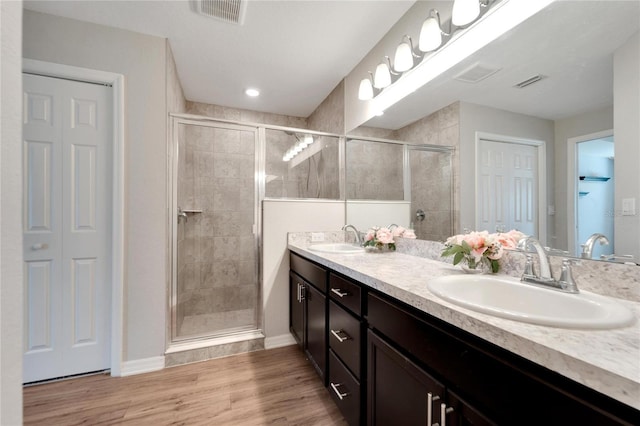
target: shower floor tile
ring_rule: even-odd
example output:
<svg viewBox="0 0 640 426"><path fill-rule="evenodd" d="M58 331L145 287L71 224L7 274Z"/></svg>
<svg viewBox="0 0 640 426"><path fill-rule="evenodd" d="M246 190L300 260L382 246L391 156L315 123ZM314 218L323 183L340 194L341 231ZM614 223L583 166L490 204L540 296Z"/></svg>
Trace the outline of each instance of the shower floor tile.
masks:
<svg viewBox="0 0 640 426"><path fill-rule="evenodd" d="M246 309L223 312L186 316L184 318L178 333L179 336L183 337L191 335L212 334L225 330L230 329L252 326L256 326L256 314L255 309Z"/></svg>

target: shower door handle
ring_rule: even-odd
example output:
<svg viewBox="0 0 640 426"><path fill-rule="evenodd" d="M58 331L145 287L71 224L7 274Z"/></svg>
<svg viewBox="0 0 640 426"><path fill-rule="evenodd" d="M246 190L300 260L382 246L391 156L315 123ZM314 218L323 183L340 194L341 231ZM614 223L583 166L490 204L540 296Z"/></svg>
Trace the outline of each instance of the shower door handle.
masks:
<svg viewBox="0 0 640 426"><path fill-rule="evenodd" d="M180 223L180 219L183 218L186 224L187 221L188 223L188 218L187 213L183 211L179 206L178 208L178 223Z"/></svg>

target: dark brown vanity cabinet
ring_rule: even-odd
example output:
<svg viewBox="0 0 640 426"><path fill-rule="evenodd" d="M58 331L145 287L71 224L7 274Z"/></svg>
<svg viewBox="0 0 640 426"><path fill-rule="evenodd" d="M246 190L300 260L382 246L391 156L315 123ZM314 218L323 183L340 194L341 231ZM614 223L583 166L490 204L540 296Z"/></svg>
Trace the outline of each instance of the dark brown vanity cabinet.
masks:
<svg viewBox="0 0 640 426"><path fill-rule="evenodd" d="M290 278L291 304L291 330L322 377L329 392L350 425L427 425L431 426L464 425L640 425L640 411L589 388L437 318L332 271L327 270L292 253Z"/></svg>
<svg viewBox="0 0 640 426"><path fill-rule="evenodd" d="M369 347L367 405L370 425L385 425L378 418L390 418L403 415L396 405L412 397L419 411L404 424L428 424L421 419L428 414L428 395L438 393L439 398L432 407L432 422L441 425L489 425L493 424L516 425L639 425L640 413L636 410L457 328L385 296L369 293L367 298L368 342ZM390 382L394 386L396 404L387 402L393 395L379 396L380 389L387 389ZM384 400L382 407L377 406Z"/></svg>
<svg viewBox="0 0 640 426"><path fill-rule="evenodd" d="M329 284L329 359L329 392L343 414L349 425L356 426L362 424L362 395L362 360L363 333L364 327L361 316L361 290L359 285L334 273L330 273Z"/></svg>
<svg viewBox="0 0 640 426"><path fill-rule="evenodd" d="M290 292L289 305L290 331L306 354L325 384L326 384L327 358L327 306L326 297L327 273L325 269L291 252L290 261L289 288Z"/></svg>

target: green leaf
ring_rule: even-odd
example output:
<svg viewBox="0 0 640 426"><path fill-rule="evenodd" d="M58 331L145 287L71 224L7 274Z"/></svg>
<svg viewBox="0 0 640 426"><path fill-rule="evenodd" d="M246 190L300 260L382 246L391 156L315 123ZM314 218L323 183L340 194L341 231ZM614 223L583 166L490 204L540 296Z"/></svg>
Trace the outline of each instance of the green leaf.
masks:
<svg viewBox="0 0 640 426"><path fill-rule="evenodd" d="M464 254L461 252L459 252L455 254L453 261L453 265L457 265L464 257Z"/></svg>

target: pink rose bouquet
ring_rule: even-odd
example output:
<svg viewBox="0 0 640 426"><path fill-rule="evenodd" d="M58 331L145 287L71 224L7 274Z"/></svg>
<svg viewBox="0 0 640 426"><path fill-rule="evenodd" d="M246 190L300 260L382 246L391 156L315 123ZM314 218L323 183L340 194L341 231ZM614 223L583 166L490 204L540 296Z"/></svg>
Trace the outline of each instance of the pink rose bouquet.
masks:
<svg viewBox="0 0 640 426"><path fill-rule="evenodd" d="M490 234L486 231L474 232L463 234L455 235L447 239L443 250L440 256L447 257L453 256L453 264L456 265L463 262L471 269L478 269L484 265L493 273L499 272L499 259L502 257L504 248L515 248L519 240L526 235L516 230L512 230L506 233L498 233Z"/></svg>
<svg viewBox="0 0 640 426"><path fill-rule="evenodd" d="M370 247L378 249L387 248L392 251L396 251L395 238L399 237L404 238L416 238L414 231L398 226L393 229L393 231L385 227L373 227L368 230L365 236L364 247Z"/></svg>

